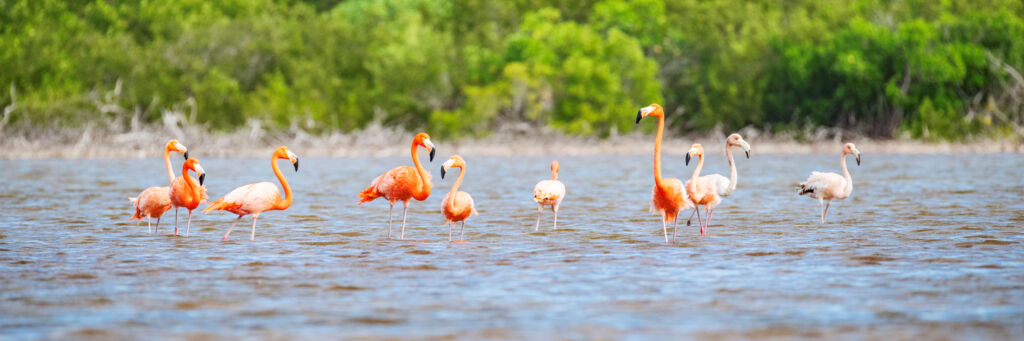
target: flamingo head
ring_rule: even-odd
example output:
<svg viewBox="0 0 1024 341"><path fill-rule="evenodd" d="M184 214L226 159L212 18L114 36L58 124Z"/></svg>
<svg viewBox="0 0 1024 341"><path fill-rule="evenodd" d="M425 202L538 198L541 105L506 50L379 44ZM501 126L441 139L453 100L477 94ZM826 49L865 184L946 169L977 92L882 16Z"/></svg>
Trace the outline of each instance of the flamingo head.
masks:
<svg viewBox="0 0 1024 341"><path fill-rule="evenodd" d="M465 165L465 161L461 156L457 155L452 155L454 156L449 157L451 158L442 164L441 171L442 180L443 179L447 171L451 168L457 167L464 170Z"/></svg>
<svg viewBox="0 0 1024 341"><path fill-rule="evenodd" d="M293 165L296 173L299 167L299 160L296 154L292 152L285 146L281 146L276 149L273 155L274 159L286 159L290 161Z"/></svg>
<svg viewBox="0 0 1024 341"><path fill-rule="evenodd" d="M435 154L435 146L431 141L429 136L427 133L421 132L416 135L413 142L415 146L416 145L421 146L428 149L429 153L429 160L431 163L434 158Z"/></svg>
<svg viewBox="0 0 1024 341"><path fill-rule="evenodd" d="M186 170L190 170L195 171L198 177L199 183L201 185L203 185L205 178L205 172L201 165L200 165L198 160L193 158L188 158L182 167Z"/></svg>
<svg viewBox="0 0 1024 341"><path fill-rule="evenodd" d="M750 155L750 150L751 148L749 144L744 140L740 134L735 133L728 136L727 141L727 146L737 146L742 148L745 152L747 158L749 159Z"/></svg>
<svg viewBox="0 0 1024 341"><path fill-rule="evenodd" d="M846 143L844 146L843 155L849 154L853 154L855 157L858 166L860 165L861 161L860 152L853 143Z"/></svg>
<svg viewBox="0 0 1024 341"><path fill-rule="evenodd" d="M188 152L186 147L178 141L171 139L166 145L164 150L168 152L173 151L181 152L186 160L188 159Z"/></svg>
<svg viewBox="0 0 1024 341"><path fill-rule="evenodd" d="M664 114L663 109L661 106L653 102L651 105L642 108L638 110L636 118L636 124L639 124L640 120L645 117L651 115L658 117L663 117Z"/></svg>
<svg viewBox="0 0 1024 341"><path fill-rule="evenodd" d="M693 144L687 153L686 157L685 158L685 163L687 166L690 161L691 157L703 157L704 153L704 150L701 144Z"/></svg>

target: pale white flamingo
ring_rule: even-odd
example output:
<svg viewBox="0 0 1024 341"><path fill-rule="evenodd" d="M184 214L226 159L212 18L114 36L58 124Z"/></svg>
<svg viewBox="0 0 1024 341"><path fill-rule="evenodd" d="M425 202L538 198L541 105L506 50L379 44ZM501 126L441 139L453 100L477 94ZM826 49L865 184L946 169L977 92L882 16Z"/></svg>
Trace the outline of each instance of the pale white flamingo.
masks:
<svg viewBox="0 0 1024 341"><path fill-rule="evenodd" d="M538 213L537 220L534 231L538 231L542 213L545 206L551 206L554 215L553 224L553 229L557 229L557 216L559 207L566 193L566 189L563 183L558 180L559 164L557 159L550 164L551 174L551 180L543 180L537 183L533 191L533 199L538 205Z"/></svg>
<svg viewBox="0 0 1024 341"><path fill-rule="evenodd" d="M808 194L812 198L818 199L821 207L821 223L824 224L825 220L830 204L833 199L843 200L851 195L853 188L853 183L852 178L847 168L845 156L849 154L854 154L858 167L861 162L860 152L853 143L846 143L841 154L841 167L843 172L842 176L835 173L812 172L806 181L800 184L800 195Z"/></svg>
<svg viewBox="0 0 1024 341"><path fill-rule="evenodd" d="M706 177L717 192L720 198L726 197L735 191L737 184L738 177L737 170L731 148L734 147L741 147L745 152L746 157L749 159L750 155L750 145L743 139L741 135L734 133L727 137L725 145L725 150L730 169L730 178L717 174L701 176L702 179ZM688 227L694 215L698 213L696 206L687 221ZM710 218L711 214L709 212L703 227L706 229L709 225ZM710 208L713 212L714 207Z"/></svg>
<svg viewBox="0 0 1024 341"><path fill-rule="evenodd" d="M259 213L270 210L283 210L289 208L293 201L292 190L278 167L277 160L282 159L289 160L297 173L299 165L298 157L285 146L281 146L274 151L271 159L273 172L278 179L285 194L284 200L280 196L280 192L274 184L269 182L262 182L238 187L219 199L211 203L203 212L207 213L214 210L223 210L239 215L221 240L225 240L242 217L251 214L253 218L253 222L250 241L254 240L256 223Z"/></svg>

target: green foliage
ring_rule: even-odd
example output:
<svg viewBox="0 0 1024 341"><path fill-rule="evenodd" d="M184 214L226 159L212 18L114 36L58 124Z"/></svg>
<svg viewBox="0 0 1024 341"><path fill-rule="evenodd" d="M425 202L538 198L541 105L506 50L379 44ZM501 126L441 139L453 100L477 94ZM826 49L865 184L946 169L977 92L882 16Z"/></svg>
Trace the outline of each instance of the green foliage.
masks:
<svg viewBox="0 0 1024 341"><path fill-rule="evenodd" d="M1024 63L1024 3L1008 0L871 0L837 1L639 0L565 1L336 0L114 1L0 0L0 85L16 87L18 105L5 126L78 126L129 122L131 117L157 123L167 110L194 105L196 112L185 119L219 129L234 129L254 118L279 129L296 126L313 131L356 130L375 121L412 130L425 129L440 137L482 136L508 123L524 123L535 128L547 127L571 134L605 136L634 130L631 118L637 108L657 101L665 106L672 130L683 133L720 126L730 130L752 125L780 130L817 126L838 127L884 138L901 132L927 139L961 139L977 134L1002 134L1024 124L1024 104L1019 75ZM13 101L8 91L1 92L0 105Z"/></svg>

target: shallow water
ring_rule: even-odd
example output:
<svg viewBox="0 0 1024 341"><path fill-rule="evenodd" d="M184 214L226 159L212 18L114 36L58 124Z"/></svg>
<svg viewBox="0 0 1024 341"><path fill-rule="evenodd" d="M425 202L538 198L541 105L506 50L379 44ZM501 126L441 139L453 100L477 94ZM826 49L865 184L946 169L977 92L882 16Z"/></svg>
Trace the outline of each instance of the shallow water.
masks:
<svg viewBox="0 0 1024 341"><path fill-rule="evenodd" d="M256 242L249 242L251 218L245 217L226 243L219 240L235 216L225 212L195 215L191 238L163 235L173 230L174 212L165 213L157 234L147 234L146 225L127 222L133 210L125 198L165 181L162 160L0 160L4 175L0 185L0 335L16 338L60 338L245 337L290 338L342 337L535 338L541 337L642 339L668 335L695 338L1014 338L1024 334L1024 183L1024 155L874 155L866 153L859 168L849 159L856 187L850 199L834 202L826 225L818 224L818 201L796 195L796 185L813 170L838 171L838 155L758 155L739 161L740 187L717 208L707 237L699 237L697 227L681 227L678 243L665 245L658 217L647 212L652 184L650 156L558 157L568 194L559 213L559 230L550 231L550 212L544 214L540 233L533 230L537 210L530 198L533 184L549 176L549 158L469 157L464 190L474 196L480 214L466 223L466 243L449 243L439 203L456 176L442 180L438 169L445 156L426 164L434 176L434 193L427 201L411 203L405 241L386 240L387 204L380 199L357 207L354 196L382 171L409 163L408 158L303 159L298 173L282 167L295 192L295 204L287 210L263 213L257 223ZM201 159L211 196L216 198L241 184L274 180L267 159ZM666 155L664 176L685 178L692 172L679 155ZM729 174L723 157L711 154L704 172Z"/></svg>

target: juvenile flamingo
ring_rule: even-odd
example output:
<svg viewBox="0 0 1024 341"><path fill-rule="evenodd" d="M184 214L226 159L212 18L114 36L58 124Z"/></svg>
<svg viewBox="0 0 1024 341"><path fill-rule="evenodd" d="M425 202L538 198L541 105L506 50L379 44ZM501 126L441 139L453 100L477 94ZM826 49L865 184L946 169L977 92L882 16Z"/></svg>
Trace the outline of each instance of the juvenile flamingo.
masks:
<svg viewBox="0 0 1024 341"><path fill-rule="evenodd" d="M151 218L157 218L157 229L158 229L162 214L171 209L172 205L169 195L169 187L165 186L156 186L147 188L136 197L127 199L135 206L135 212L129 220L141 220L142 217L146 217L149 230L149 233L153 233L151 222ZM164 159L170 182L173 182L174 177L170 159L170 152L175 151L182 153L187 160L187 148L176 140L171 140L165 145L164 154Z"/></svg>
<svg viewBox="0 0 1024 341"><path fill-rule="evenodd" d="M639 110L636 117L636 123L639 124L640 120L647 116L654 116L658 118L658 127L654 149L654 178L655 182L652 193L651 212L661 212L663 220L663 233L666 243L670 242L667 235L667 224L670 220L677 230L677 217L679 210L694 207L686 197L682 182L674 178L661 178L661 144L664 127L664 110L659 104L652 104Z"/></svg>
<svg viewBox="0 0 1024 341"><path fill-rule="evenodd" d="M694 144L688 152L685 159L687 165L692 157L699 157L699 162L691 177L686 183L686 192L691 201L695 206L694 208L699 222L701 235L705 235L706 226L705 224L710 218L713 207L720 203L721 197L710 178L702 178L699 175L704 163L704 148L699 144ZM701 221L699 210L699 205L703 205L708 216L707 220Z"/></svg>
<svg viewBox="0 0 1024 341"><path fill-rule="evenodd" d="M185 207L188 211L188 220L186 232L186 237L189 236L191 217L193 211L202 203L207 199L206 188L203 184L205 177L205 172L197 160L189 157L183 165L181 176L177 177L172 180L169 192L170 200L175 210L175 236L178 232L177 222L178 214L178 207ZM198 177L198 181L189 175L188 170L195 171Z"/></svg>
<svg viewBox="0 0 1024 341"><path fill-rule="evenodd" d="M557 229L557 214L559 206L565 195L566 191L564 184L558 180L559 164L557 160L551 162L551 180L544 180L537 183L533 191L534 195L533 200L538 203L538 213L537 222L534 230L538 232L542 212L545 206L551 206L554 216L553 229Z"/></svg>
<svg viewBox="0 0 1024 341"><path fill-rule="evenodd" d="M806 181L800 184L800 195L808 194L812 198L817 198L822 209L821 218L821 223L825 224L825 218L831 202L834 199L843 200L851 195L853 188L853 183L852 178L847 168L845 156L849 154L854 154L858 167L861 162L860 152L853 143L846 143L841 154L841 167L843 172L843 176L833 173L812 172Z"/></svg>
<svg viewBox="0 0 1024 341"><path fill-rule="evenodd" d="M731 147L739 147L743 148L748 159L750 154L750 146L747 142L743 140L742 136L734 133L727 137L725 149L730 168L730 178L726 178L722 175L716 174L701 176L702 181L709 181L720 198L728 197L735 190L737 183L737 171ZM687 222L688 227L695 213L697 215L697 208L695 207L693 212ZM705 228L709 225L710 217L710 212L705 223ZM690 194L691 200L694 196Z"/></svg>
<svg viewBox="0 0 1024 341"><path fill-rule="evenodd" d="M456 223L461 222L460 240L464 240L464 234L465 220L471 215L479 215L474 206L474 202L471 196L467 192L457 190L461 184L464 177L466 164L462 157L458 155L452 155L450 159L443 163L441 170L441 177L443 179L447 171L452 168L460 168L460 174L448 193L443 199L442 208L443 213L447 220L446 222L449 226L449 241L452 241L452 231L453 227Z"/></svg>
<svg viewBox="0 0 1024 341"><path fill-rule="evenodd" d="M415 168L407 166L401 166L392 169L374 179L370 186L358 194L359 199L358 204L371 201L381 196L390 202L388 229L388 239L391 239L392 215L394 204L398 201L402 201L404 205L401 237L404 241L404 234L406 222L407 210L411 198L421 202L429 197L432 186L430 173L423 168L417 156L417 145L426 148L429 152L429 161L433 160L436 150L428 134L420 133L415 136L411 146L411 154Z"/></svg>
<svg viewBox="0 0 1024 341"><path fill-rule="evenodd" d="M207 213L214 210L223 210L239 215L221 240L225 240L242 217L250 214L254 217L250 241L254 241L256 222L260 213L269 210L283 210L289 208L293 201L292 191L280 170L276 161L280 159L287 159L292 163L296 172L299 167L299 158L285 146L280 146L274 152L271 159L273 172L278 179L285 193L284 199L280 199L280 192L274 184L269 182L262 182L238 187L219 199L213 202L203 211Z"/></svg>

